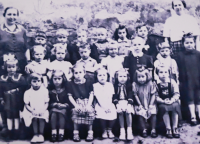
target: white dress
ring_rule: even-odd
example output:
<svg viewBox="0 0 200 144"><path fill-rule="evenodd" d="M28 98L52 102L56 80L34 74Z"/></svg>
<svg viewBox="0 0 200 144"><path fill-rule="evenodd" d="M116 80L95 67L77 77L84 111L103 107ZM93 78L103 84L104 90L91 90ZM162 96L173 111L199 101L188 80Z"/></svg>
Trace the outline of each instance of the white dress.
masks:
<svg viewBox="0 0 200 144"><path fill-rule="evenodd" d="M46 122L50 121L49 120L49 113L47 109L45 109L45 103L48 103L49 101L49 93L47 89L42 85L39 90L33 90L32 86L29 90L28 90L25 92L24 97L24 103L30 105L30 107L39 113L45 112L42 114L44 115L38 115L36 116L31 113L24 107L24 109L22 113L22 117L24 118L25 124L26 126L30 126L31 122L32 122L32 118L36 117L37 118L45 119Z"/></svg>
<svg viewBox="0 0 200 144"><path fill-rule="evenodd" d="M113 83L106 82L106 84L105 85L101 85L98 81L98 83L93 84L94 95L96 98L98 102L95 106L96 116L96 118L107 120L113 120L117 118L117 114L116 109L113 103L112 104L112 99L114 92L114 88L112 84ZM106 109L107 111L109 108L109 113L106 113Z"/></svg>

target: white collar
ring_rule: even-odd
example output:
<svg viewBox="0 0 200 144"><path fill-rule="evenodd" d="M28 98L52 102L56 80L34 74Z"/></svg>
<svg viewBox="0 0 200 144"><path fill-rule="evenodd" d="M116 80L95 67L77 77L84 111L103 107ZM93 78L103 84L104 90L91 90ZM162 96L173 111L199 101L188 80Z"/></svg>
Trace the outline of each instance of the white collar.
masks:
<svg viewBox="0 0 200 144"><path fill-rule="evenodd" d="M157 81L157 84L163 83L159 78ZM170 78L168 78L165 83L169 83L170 82Z"/></svg>
<svg viewBox="0 0 200 144"><path fill-rule="evenodd" d="M135 58L136 57L142 57L143 56L143 52L137 53L136 54L133 50L132 53Z"/></svg>
<svg viewBox="0 0 200 144"><path fill-rule="evenodd" d="M80 62L83 62L92 61L92 58L90 56L87 60L83 60L81 57Z"/></svg>
<svg viewBox="0 0 200 144"><path fill-rule="evenodd" d="M124 41L123 39L122 41L119 37L118 42L120 43L124 42L128 43L129 40L125 37Z"/></svg>
<svg viewBox="0 0 200 144"><path fill-rule="evenodd" d="M19 33L17 32L21 31L21 29L16 23L15 25L16 27L14 31L10 31L6 26L7 25L3 24L1 26L2 31L6 31L6 32L14 34L15 33Z"/></svg>

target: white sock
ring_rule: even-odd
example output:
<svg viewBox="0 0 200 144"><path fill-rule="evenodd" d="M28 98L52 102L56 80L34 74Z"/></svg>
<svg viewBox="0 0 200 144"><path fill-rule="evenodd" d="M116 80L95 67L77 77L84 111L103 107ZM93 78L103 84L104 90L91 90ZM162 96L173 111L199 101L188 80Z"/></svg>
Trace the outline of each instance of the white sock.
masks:
<svg viewBox="0 0 200 144"><path fill-rule="evenodd" d="M59 134L60 134L64 135L64 129L59 129Z"/></svg>
<svg viewBox="0 0 200 144"><path fill-rule="evenodd" d="M120 128L120 132L125 132L125 128Z"/></svg>
<svg viewBox="0 0 200 144"><path fill-rule="evenodd" d="M79 134L79 131L78 130L74 130L73 133L74 134Z"/></svg>
<svg viewBox="0 0 200 144"><path fill-rule="evenodd" d="M132 128L131 127L127 127L127 131L128 131L132 132Z"/></svg>
<svg viewBox="0 0 200 144"><path fill-rule="evenodd" d="M93 132L94 131L90 130L89 129L88 134L93 134Z"/></svg>
<svg viewBox="0 0 200 144"><path fill-rule="evenodd" d="M57 130L55 128L53 131L52 129L52 134L57 134Z"/></svg>

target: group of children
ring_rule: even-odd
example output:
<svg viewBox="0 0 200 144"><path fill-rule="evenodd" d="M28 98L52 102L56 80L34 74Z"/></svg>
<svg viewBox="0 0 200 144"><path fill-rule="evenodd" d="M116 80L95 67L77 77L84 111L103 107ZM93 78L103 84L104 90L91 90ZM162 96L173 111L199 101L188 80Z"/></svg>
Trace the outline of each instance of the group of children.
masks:
<svg viewBox="0 0 200 144"><path fill-rule="evenodd" d="M191 116L191 121L193 125L197 124L195 112L196 105L200 117L200 94L199 96L200 84L199 80L200 74L200 53L195 50L194 37L190 34L184 35L183 40L185 51L177 55L175 60L170 57L171 48L167 41L159 44L157 49L148 38L148 30L145 24L140 26L136 29L137 36L131 39L125 26L121 25L116 30L112 41L107 39L107 32L105 28L99 28L96 37L97 41L91 45L87 43L87 32L83 30L77 32L77 41L72 44L67 44L67 38L68 34L65 29L59 29L56 34L56 43L52 48L48 45L46 36L44 32L37 32L35 39L35 44L25 53L29 57L25 70L19 70L19 64L14 55L10 54L4 55L4 63L3 68L5 72L0 78L1 114L6 114L8 133L8 139L17 139L19 131L19 118L23 117L26 127L33 126L34 135L30 142L44 142L43 134L46 121L51 123L51 142L63 141L66 122L66 117L71 117L73 124L73 141L80 142L79 129L79 125L84 124L88 126L88 134L85 141L93 141L93 122L95 118L100 120L101 127L103 131L102 138L114 138L112 131L116 119L119 118L120 132L119 140L130 140L134 139L132 128L132 115L136 115L138 121L137 125L142 137L148 137L146 123L149 123L151 130L150 134L153 138L157 137L156 127L157 119L163 119L166 129L166 136L169 138L179 138L178 123L182 118L181 109L181 102L187 102ZM184 95L180 97L179 87ZM126 122L127 128L124 127ZM22 72L23 74L17 72Z"/></svg>

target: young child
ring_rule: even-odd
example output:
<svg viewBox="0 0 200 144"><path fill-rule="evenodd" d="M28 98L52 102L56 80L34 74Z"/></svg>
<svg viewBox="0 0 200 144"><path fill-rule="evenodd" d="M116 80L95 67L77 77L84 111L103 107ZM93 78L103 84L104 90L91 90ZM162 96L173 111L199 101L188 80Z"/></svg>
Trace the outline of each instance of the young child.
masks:
<svg viewBox="0 0 200 144"><path fill-rule="evenodd" d="M135 114L135 112L133 108L133 99L132 90L132 86L130 82L129 75L127 70L122 68L123 69L118 70L115 75L115 85L114 83L115 94L113 98L113 102L116 106L117 108L117 112L119 115L120 130L120 134L119 139L122 140L126 140L126 135L124 125L124 114L125 112L127 127L127 140L131 140L134 138L132 132L132 117L131 113L134 114Z"/></svg>
<svg viewBox="0 0 200 144"><path fill-rule="evenodd" d="M97 68L97 64L98 65L96 61L95 59L94 61L94 59L90 57L91 50L89 45L87 44L85 44L79 47L79 53L81 57L82 58L75 63L78 64L82 64L85 68L86 73L86 77L90 77L90 78L94 79L94 73Z"/></svg>
<svg viewBox="0 0 200 144"><path fill-rule="evenodd" d="M96 62L100 63L102 59L108 56L108 48L107 50L108 45L107 34L107 29L103 27L99 27L97 31L97 35L98 41L94 44L92 46L93 49L97 49L98 51L99 60Z"/></svg>
<svg viewBox="0 0 200 144"><path fill-rule="evenodd" d="M149 70L151 75L152 73L153 65L153 61L151 57L143 53L142 50L144 46L144 40L140 37L135 37L132 41L132 47L130 48L131 52L130 52L129 56L125 57L123 67L127 69L128 69L130 76L130 80L132 84L133 80L133 78L135 71L139 68L143 68L141 69L145 68Z"/></svg>
<svg viewBox="0 0 200 144"><path fill-rule="evenodd" d="M166 42L162 42L164 43L159 44L158 49L159 47L159 54L157 55L157 59L154 63L154 67L155 69L159 66L164 66L169 67L171 76L171 78L175 80L179 86L179 73L177 64L175 60L171 58L170 53L171 53L171 49L169 44ZM154 80L159 80L159 79L155 71L154 72Z"/></svg>
<svg viewBox="0 0 200 144"><path fill-rule="evenodd" d="M70 81L72 77L72 73L71 68L72 70L72 64L70 62L66 61L64 61L65 57L66 57L67 51L66 46L61 43L56 44L54 46L54 50L56 58L56 60L54 60L54 61L50 63L48 68L49 70L47 74L50 80L51 78L51 77L53 70L62 70L64 74L68 81Z"/></svg>
<svg viewBox="0 0 200 144"><path fill-rule="evenodd" d="M7 118L8 137L7 138L8 140L13 139L18 139L19 133L19 113L22 109L23 103L23 94L25 90L26 82L25 78L22 75L22 74L16 72L19 70L18 64L18 60L14 58L9 58L9 56L7 60L5 60L4 66L5 70L6 68L7 74L2 75L0 78L0 95L1 103L3 106L3 110L1 106L1 111L4 110L6 114ZM13 130L13 126L14 124L14 128Z"/></svg>
<svg viewBox="0 0 200 144"><path fill-rule="evenodd" d="M56 70L58 71L54 71L51 79L49 89L51 89L49 92L50 100L49 104L50 110L50 118L52 133L51 137L51 141L53 142L57 141L60 142L64 140L64 135L65 123L67 116L67 108L69 108L69 100L67 94L66 83L66 79L64 74L62 71ZM57 128L58 128L59 134L57 137ZM60 126L57 127L57 124L58 125Z"/></svg>
<svg viewBox="0 0 200 144"><path fill-rule="evenodd" d="M93 81L84 78L85 74L85 70L83 66L84 65L78 64L73 67L73 73L74 79L68 85L68 94L69 100L73 106L74 107L72 110L72 120L74 124L74 128L73 135L74 133L73 139L75 142L79 142L81 140L79 136L79 125L82 124L88 125L88 135L86 139L86 141L93 141L93 131L92 129L93 121L95 118L95 112L93 106L92 108L92 104L94 96L92 87Z"/></svg>
<svg viewBox="0 0 200 144"><path fill-rule="evenodd" d="M68 46L68 50L70 55L70 62L74 65L77 61L81 59L81 57L79 53L79 47L88 43L87 38L87 32L84 30L77 30L77 41L76 39L75 43L73 43ZM90 44L91 54L90 52L90 57L94 59L98 62L99 62L99 55L97 49L97 47L95 47L91 45Z"/></svg>
<svg viewBox="0 0 200 144"><path fill-rule="evenodd" d="M109 82L110 82L114 84L115 78L114 79L115 72L119 70L121 68L123 68L123 64L124 58L117 55L118 51L118 43L115 41L111 41L110 43L109 41L109 46L108 48L109 54L106 58L102 59L101 64L102 65L107 69L110 76Z"/></svg>
<svg viewBox="0 0 200 144"><path fill-rule="evenodd" d="M180 91L181 93L181 104L186 107L187 106L189 107L190 117L191 118L190 120L192 125L196 125L197 123L195 112L195 105L198 111L198 118L200 118L200 84L199 80L200 74L200 52L196 50L195 49L195 40L192 34L188 33L190 34L185 34L182 41L185 49L185 52L179 52L181 53L177 55L177 59L176 60L179 70ZM183 113L186 119L188 118L187 113Z"/></svg>
<svg viewBox="0 0 200 144"><path fill-rule="evenodd" d="M177 128L178 124L178 118L181 117L181 111L179 101L180 94L179 93L179 89L177 84L174 80L169 78L169 68L167 67L157 67L156 70L156 72L158 76L160 81L157 82L157 87L156 100L158 104L158 112L161 118L163 118L166 128L166 137L171 138L179 138L180 136L180 135ZM169 112L172 112L172 132L171 130L170 117ZM173 135L172 133L173 131Z"/></svg>
<svg viewBox="0 0 200 144"><path fill-rule="evenodd" d="M48 122L49 118L49 113L47 109L48 108L49 98L49 93L47 89L42 85L42 75L37 73L32 73L30 76L30 80L31 88L27 90L24 94L24 101L25 105L23 113L23 118L26 126L29 127L31 124L32 123L34 135L30 142L34 143L35 142L40 143L44 142L44 139L43 134L45 125L45 121Z"/></svg>
<svg viewBox="0 0 200 144"><path fill-rule="evenodd" d="M35 72L41 74L43 77L43 83L46 88L48 84L46 73L47 73L47 70L49 66L49 62L46 60L44 60L45 54L46 54L46 50L43 46L39 45L38 46L34 46L33 49L33 54L32 52L34 60L35 61L30 62L25 68L25 72L28 74L34 73Z"/></svg>
<svg viewBox="0 0 200 144"><path fill-rule="evenodd" d="M124 56L122 57L128 56L129 52L129 48L131 47L131 42L130 38L131 38L128 32L128 30L125 25L120 24L118 28L115 30L113 38L119 43L119 48L118 55L120 56Z"/></svg>
<svg viewBox="0 0 200 144"><path fill-rule="evenodd" d="M102 137L105 138L114 138L114 134L112 133L112 129L114 124L117 117L116 109L113 103L112 102L113 95L115 94L113 85L111 84L113 83L108 82L108 75L109 75L106 69L104 68L98 68L96 72L96 77L98 81L97 83L93 84L94 95L97 101L96 105L95 106L96 114L96 118L100 120L103 131Z"/></svg>
<svg viewBox="0 0 200 144"><path fill-rule="evenodd" d="M136 28L136 32L139 37L142 37L145 42L145 45L143 46L143 50L142 50L144 54L146 54L152 56L152 57L154 61L158 53L157 50L155 41L151 40L149 37L148 32L149 34L148 30L149 31L146 25L147 24L141 23L143 24L139 24Z"/></svg>
<svg viewBox="0 0 200 144"><path fill-rule="evenodd" d="M144 70L136 70L134 79L135 79L132 85L132 89L135 97L136 102L135 109L136 114L138 118L138 122L139 128L141 132L141 136L145 138L148 136L147 131L146 122L150 121L151 133L151 137L153 138L157 137L156 128L156 116L157 112L155 102L155 98L156 88L155 84L151 81L152 79L148 70L146 69L142 69Z"/></svg>

